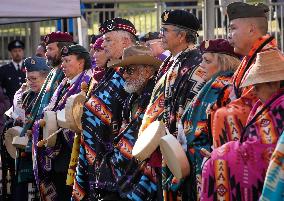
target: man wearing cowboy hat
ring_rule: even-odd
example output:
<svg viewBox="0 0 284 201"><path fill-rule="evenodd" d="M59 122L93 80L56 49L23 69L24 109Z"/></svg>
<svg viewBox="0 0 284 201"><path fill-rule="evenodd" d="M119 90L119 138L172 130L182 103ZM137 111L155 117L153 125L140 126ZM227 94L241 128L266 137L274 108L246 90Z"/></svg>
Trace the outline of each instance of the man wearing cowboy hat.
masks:
<svg viewBox="0 0 284 201"><path fill-rule="evenodd" d="M12 103L15 92L19 89L24 82L25 76L25 72L23 67L22 69L22 65L24 57L24 51L25 47L24 43L20 40L12 40L8 45L9 54L10 54L12 60L9 64L3 65L0 69L0 84L9 98L11 103Z"/></svg>
<svg viewBox="0 0 284 201"><path fill-rule="evenodd" d="M137 170L144 168L139 165L133 157L133 156L126 151L132 149L137 139L139 128L142 122L143 115L150 100L151 94L155 84L155 75L159 68L162 62L153 56L150 49L144 46L139 46L137 45L124 49L122 60L118 63L111 65L114 66L123 66L125 70L123 76L125 79L125 84L124 89L131 95L125 100L122 115L123 120L120 132L114 141L115 146L113 154L110 157L111 164L113 164L114 172L114 177L117 182L117 187L120 193L111 198L109 195L108 200L119 200L119 196L122 200L126 200L135 192L139 191L141 196L143 194L142 200L153 199L157 198L155 193L148 193L140 186L136 187L136 183L133 179L137 179ZM128 182L131 177L132 182Z"/></svg>
<svg viewBox="0 0 284 201"><path fill-rule="evenodd" d="M113 139L118 133L122 122L121 114L124 100L126 99L128 95L124 89L125 82L123 76L122 78L123 70L118 66L107 69L106 74L99 84L89 92L90 95L84 106L84 111L82 117L82 122L83 134L80 151L78 166L76 172L76 176L73 188L72 198L75 200L90 199L95 200L99 199L108 200L112 195L117 193L116 182L113 178L111 168L106 164L106 160L104 160L113 148ZM103 23L99 29L104 38L103 47L107 57L112 62L122 57L123 49L133 45L136 43L136 30L133 24L128 20L121 18L114 18Z"/></svg>
<svg viewBox="0 0 284 201"><path fill-rule="evenodd" d="M269 10L268 6L264 4L260 4L252 5L240 2L236 2L228 5L227 9L228 15L230 21L228 39L230 43L234 48L234 52L243 56L243 60L232 78L232 84L227 87L224 91L223 96L220 96L217 102L213 107L211 111L211 118L212 120L211 131L213 138L213 144L218 147L227 142L233 140L238 140L247 121L248 116L254 104L257 100L255 93L254 87L248 86L245 88L241 88L240 86L250 69L250 67L255 61L257 53L271 49L277 49L276 42L273 36L267 35L268 28L267 13Z"/></svg>
<svg viewBox="0 0 284 201"><path fill-rule="evenodd" d="M172 56L167 58L161 67L158 76L158 81L152 94L152 98L149 105L146 110L142 125L140 129L139 135L143 134L143 132L150 124L156 120L162 120L171 134L177 137L177 123L182 115L186 104L194 98L205 82L197 67L201 61L201 56L200 51L195 48L195 44L197 39L198 34L197 32L200 26L198 19L194 15L187 11L183 10L175 10L171 11L166 11L161 15L162 25L160 35L161 36L163 49L171 51ZM172 191L174 183L172 174L168 171L167 167L163 167L163 184L164 193L161 189L161 169L162 163L160 153L157 151L152 154L150 158L149 164L156 169L158 183L150 185L151 190L156 191L158 188L158 193L157 200L162 200L163 198L167 200L174 200L179 198L180 192L180 189L185 189L184 187L180 188L176 188ZM191 199L194 194L191 190L186 190L182 192L183 196L179 199L186 200Z"/></svg>

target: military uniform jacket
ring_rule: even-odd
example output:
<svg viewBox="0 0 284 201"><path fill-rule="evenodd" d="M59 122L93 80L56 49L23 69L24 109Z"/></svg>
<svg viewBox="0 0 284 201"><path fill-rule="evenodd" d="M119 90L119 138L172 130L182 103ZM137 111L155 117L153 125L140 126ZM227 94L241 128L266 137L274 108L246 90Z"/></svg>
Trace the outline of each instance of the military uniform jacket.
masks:
<svg viewBox="0 0 284 201"><path fill-rule="evenodd" d="M12 104L14 94L21 86L25 81L25 71L23 70L17 70L12 62L8 63L10 64L2 65L4 66L0 67L0 84L9 98L9 99Z"/></svg>

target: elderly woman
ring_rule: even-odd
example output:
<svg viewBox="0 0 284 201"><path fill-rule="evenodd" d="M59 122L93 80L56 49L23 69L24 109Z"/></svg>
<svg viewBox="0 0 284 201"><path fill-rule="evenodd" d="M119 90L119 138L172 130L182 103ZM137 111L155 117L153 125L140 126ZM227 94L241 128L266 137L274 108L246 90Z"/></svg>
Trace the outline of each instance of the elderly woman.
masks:
<svg viewBox="0 0 284 201"><path fill-rule="evenodd" d="M209 150L211 145L210 136L208 126L208 119L206 111L209 106L215 102L223 87L224 87L229 83L230 79L240 62L238 55L234 54L233 48L226 39L217 39L215 40L203 41L200 48L203 53L202 57L202 61L200 65L206 81L206 83L198 94L186 108L185 112L183 115L179 129L178 139L179 139L187 153L188 159L192 165L191 170L191 175L187 178L185 180L188 190L187 192L192 199L192 200L196 200L200 193L200 187L197 185L201 183L201 166L204 155L201 150L201 148Z"/></svg>
<svg viewBox="0 0 284 201"><path fill-rule="evenodd" d="M36 100L38 94L50 70L46 63L46 59L37 56L33 56L28 58L24 60L24 66L26 70L26 78L29 89L23 93L22 98L22 108L24 109L26 122L30 121L29 117L33 106ZM18 149L17 153L18 152L16 160L16 177L15 194L16 200L39 200L35 187L35 183L32 166L32 160L31 139L25 149ZM26 133L21 133L22 138Z"/></svg>
<svg viewBox="0 0 284 201"><path fill-rule="evenodd" d="M258 99L250 113L246 126L242 132L240 141L231 141L214 150L211 154L211 158L205 163L202 174L202 187L201 200L258 200L261 194L264 180L264 176L267 170L271 155L284 128L284 89L281 82L284 76L284 59L280 52L276 50L271 50L257 54L256 62L247 73L241 87L254 86L256 90L256 95Z"/></svg>
<svg viewBox="0 0 284 201"><path fill-rule="evenodd" d="M40 195L43 200L69 200L71 197L72 187L66 185L66 179L71 153L75 133L68 129L65 129L57 134L56 146L52 147L46 148L36 146L39 139L37 138L33 140L35 147L34 151L35 155L35 164L34 169L37 183L40 188ZM66 103L67 98L81 91L81 83L84 82L89 83L91 76L91 59L89 54L85 48L79 45L72 45L67 47L63 47L61 52L63 60L61 69L65 75L65 77L59 85L52 98L50 103L45 110L50 110L55 112L64 108ZM34 135L40 136L39 134L41 131L38 124L34 128Z"/></svg>
<svg viewBox="0 0 284 201"><path fill-rule="evenodd" d="M102 36L98 38L94 44L93 47L94 52L93 53L93 57L95 61L96 64L94 69L93 74L94 81L98 82L97 83L102 79L105 74L105 69L107 64L108 58L107 60L106 54L102 45L104 41L103 37Z"/></svg>

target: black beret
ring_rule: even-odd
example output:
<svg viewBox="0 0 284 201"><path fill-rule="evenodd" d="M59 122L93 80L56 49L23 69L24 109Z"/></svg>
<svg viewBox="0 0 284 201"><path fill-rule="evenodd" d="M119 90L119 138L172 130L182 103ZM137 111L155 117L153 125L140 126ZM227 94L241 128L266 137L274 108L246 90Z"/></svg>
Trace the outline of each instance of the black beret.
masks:
<svg viewBox="0 0 284 201"><path fill-rule="evenodd" d="M70 55L80 55L85 61L85 63L90 64L91 64L92 60L91 62L91 57L89 53L83 46L76 44L75 45L65 46L61 49L61 55L62 57Z"/></svg>
<svg viewBox="0 0 284 201"><path fill-rule="evenodd" d="M142 42L146 42L150 40L159 39L159 32L149 32L149 33L141 35L139 38L139 41Z"/></svg>
<svg viewBox="0 0 284 201"><path fill-rule="evenodd" d="M89 52L82 46L78 44L73 44L75 45L71 45L67 47L68 46L64 46L61 51L61 55L64 56L72 55L73 54L80 55L85 54L89 55Z"/></svg>
<svg viewBox="0 0 284 201"><path fill-rule="evenodd" d="M50 71L50 69L47 64L46 61L46 59L41 57L35 56L31 56L33 57L29 57L24 60L23 67L25 67L25 68L27 72L40 71Z"/></svg>
<svg viewBox="0 0 284 201"><path fill-rule="evenodd" d="M16 40L18 39L11 41L8 45L8 50L10 51L15 48L18 48L25 49L25 47L24 43L20 40Z"/></svg>
<svg viewBox="0 0 284 201"><path fill-rule="evenodd" d="M121 18L113 18L113 19L105 21L100 27L99 30L101 34L104 34L108 32L121 30L126 31L136 36L136 31L135 27L129 20Z"/></svg>
<svg viewBox="0 0 284 201"><path fill-rule="evenodd" d="M197 32L198 31L200 27L200 23L196 16L189 12L185 10L165 10L161 16L162 24L167 25L172 25L187 29L189 29L195 32Z"/></svg>
<svg viewBox="0 0 284 201"><path fill-rule="evenodd" d="M232 3L227 6L227 10L228 16L230 21L235 19L242 18L263 17L267 18L266 14L269 10L269 8L267 5L260 3L253 5L241 2L235 2L233 3Z"/></svg>

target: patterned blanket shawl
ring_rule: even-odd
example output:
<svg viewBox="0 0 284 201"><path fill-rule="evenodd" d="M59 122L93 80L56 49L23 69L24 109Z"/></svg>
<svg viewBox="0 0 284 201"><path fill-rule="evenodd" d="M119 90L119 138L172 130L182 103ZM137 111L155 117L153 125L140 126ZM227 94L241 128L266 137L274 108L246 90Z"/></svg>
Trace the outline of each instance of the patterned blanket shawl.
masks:
<svg viewBox="0 0 284 201"><path fill-rule="evenodd" d="M144 89L143 93L139 97L133 95L127 100L124 105L123 116L123 122L121 130L119 136L114 140L116 144L113 153L111 157L111 163L114 167L114 175L118 184L119 193L121 197L130 199L131 200L137 200L138 198L141 200L155 200L156 196L156 184L154 172L149 171L150 169L144 165L140 165L131 155L132 149L137 139L138 135L139 128L142 122L143 116L147 106L150 100L152 90L153 90L155 81L153 77L148 83ZM135 114L131 114L131 110L134 106L134 102L138 109ZM140 181L142 177L143 182Z"/></svg>
<svg viewBox="0 0 284 201"><path fill-rule="evenodd" d="M40 147L34 146L34 172L37 185L38 185L41 196L43 199L52 200L56 200L57 193L55 188L52 182L51 175L51 171L54 167L54 161L55 157L59 154L62 143L67 144L71 153L72 144L73 146L74 132L64 128L63 132L59 133L58 136L64 136L62 137L58 137L57 142L55 147L49 148ZM91 77L89 71L83 71L76 80L76 81L69 86L67 84L67 79L65 78L60 84L57 89L52 98L53 101L46 107L53 111L62 110L65 106L67 98L81 91L81 83L84 82L89 83ZM42 139L42 130L39 126L39 122L36 122L33 129L33 145L36 145L38 141ZM65 174L61 176L66 176Z"/></svg>
<svg viewBox="0 0 284 201"><path fill-rule="evenodd" d="M243 132L243 141L231 141L216 149L211 154L211 158L205 163L202 174L202 185L201 200L242 200L247 201L258 200L262 190L264 179L272 153L275 148L278 139L284 128L284 94L282 89L263 105L259 100L255 105L250 114L246 129Z"/></svg>
<svg viewBox="0 0 284 201"><path fill-rule="evenodd" d="M196 68L201 61L201 53L197 50L191 50L187 49L180 54L173 62L170 66L167 72L158 80L156 85L153 91L151 99L144 116L140 129L139 133L146 129L152 122L156 120L160 120L164 121L172 134L177 135L177 124L183 113L185 105L190 102L202 87L204 83L203 74L200 70ZM163 172L164 181L166 181L170 174L170 172L165 166ZM161 168L162 160L155 161L155 166L152 165L153 159L150 159L150 164L154 167L158 164ZM167 192L164 192L165 199L172 199ZM165 182L164 188L169 190L169 187ZM159 170L158 174L161 174L161 170ZM151 156L153 157L156 153ZM162 189L157 189L160 191Z"/></svg>
<svg viewBox="0 0 284 201"><path fill-rule="evenodd" d="M284 179L284 132L282 132L282 133L279 140L275 150L274 151L267 171L263 189L262 194L259 200L262 201L283 200Z"/></svg>
<svg viewBox="0 0 284 201"><path fill-rule="evenodd" d="M124 80L122 76L122 68L116 68L114 69L109 69L104 77L90 95L90 97L85 104L82 119L83 125L83 129L81 141L78 166L77 167L75 180L73 188L72 199L76 200L89 199L96 199L97 195L97 189L105 189L109 191L117 191L116 184L113 180L113 174L111 169L105 169L107 178L101 178L98 180L97 170L100 166L101 161L105 155L113 150L113 139L118 135L122 120L121 111L122 113L123 103L128 95L124 90ZM100 174L104 174L101 171Z"/></svg>
<svg viewBox="0 0 284 201"><path fill-rule="evenodd" d="M209 133L208 124L207 110L210 105L215 103L222 89L230 83L231 76L233 75L233 71L227 71L223 72L219 72L212 76L212 78L206 83L198 94L186 108L183 116L181 120L182 125L179 129L178 134L178 138L184 144L182 144L186 150L191 166L191 175L186 179L185 183L187 190L188 197L192 200L196 200L199 196L200 192L201 176L201 166L204 156L205 155L201 152L201 148L207 149L209 152L211 147L211 137ZM168 179L173 179L173 177L171 178Z"/></svg>

